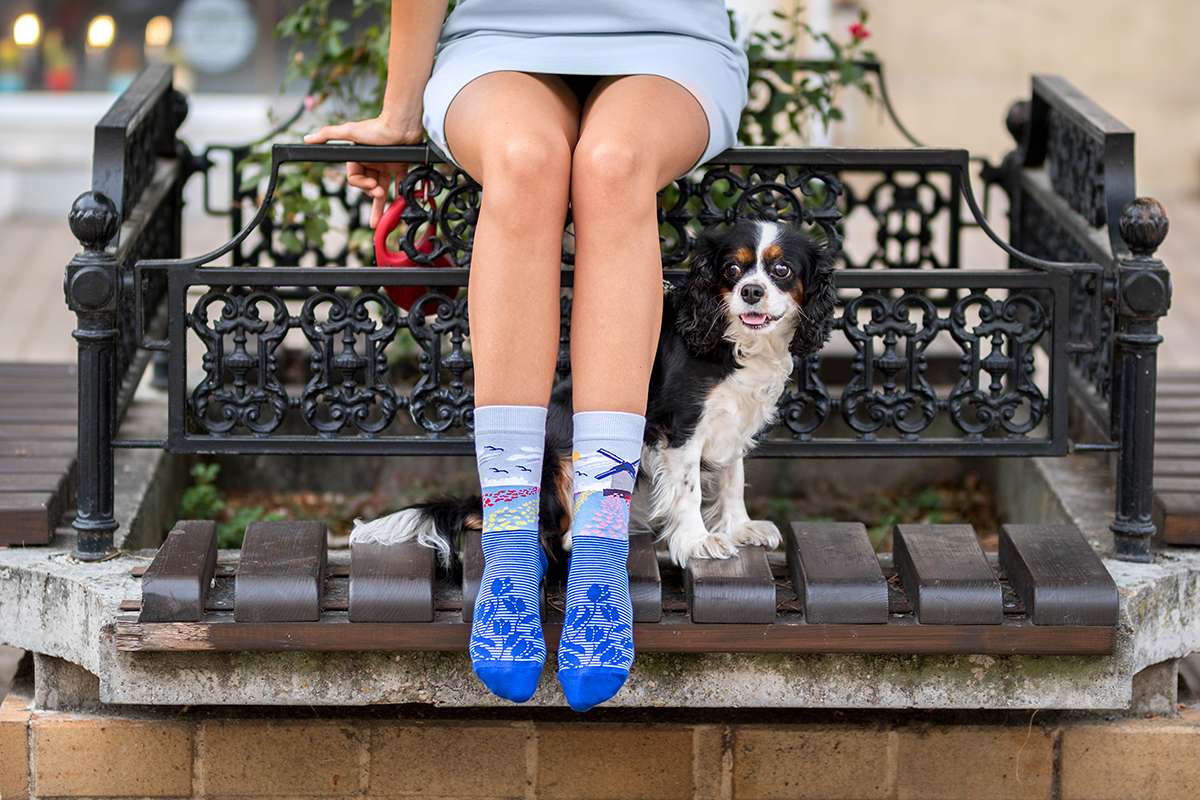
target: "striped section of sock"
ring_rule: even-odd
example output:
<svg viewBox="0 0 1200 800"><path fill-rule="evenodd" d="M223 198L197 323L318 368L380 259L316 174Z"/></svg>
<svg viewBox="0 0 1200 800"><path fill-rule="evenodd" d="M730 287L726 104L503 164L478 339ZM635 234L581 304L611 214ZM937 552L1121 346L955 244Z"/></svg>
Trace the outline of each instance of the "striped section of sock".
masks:
<svg viewBox="0 0 1200 800"><path fill-rule="evenodd" d="M629 504L639 467L644 417L623 412L580 412L574 415L574 447L575 485L572 542L563 629L558 652L558 677L570 706L582 712L612 697L623 685L634 659L632 612L627 568Z"/></svg>
<svg viewBox="0 0 1200 800"><path fill-rule="evenodd" d="M484 571L474 610L470 647L473 669L494 694L519 703L529 699L535 690L544 664L546 652L540 618L540 585L547 565L538 534L538 515L546 410L542 407L516 406L485 406L475 409L475 443L483 503L482 547L484 556Z"/></svg>

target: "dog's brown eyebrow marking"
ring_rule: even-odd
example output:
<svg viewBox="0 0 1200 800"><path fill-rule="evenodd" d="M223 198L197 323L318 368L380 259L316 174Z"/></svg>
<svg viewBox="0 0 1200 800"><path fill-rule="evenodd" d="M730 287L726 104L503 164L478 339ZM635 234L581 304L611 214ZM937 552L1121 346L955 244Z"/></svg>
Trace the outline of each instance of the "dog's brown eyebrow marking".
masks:
<svg viewBox="0 0 1200 800"><path fill-rule="evenodd" d="M745 265L753 263L755 258L753 249L743 246L737 249L734 254L734 259L741 264Z"/></svg>
<svg viewBox="0 0 1200 800"><path fill-rule="evenodd" d="M783 251L780 245L774 243L765 248L763 255L765 261L775 261L781 259L783 256Z"/></svg>

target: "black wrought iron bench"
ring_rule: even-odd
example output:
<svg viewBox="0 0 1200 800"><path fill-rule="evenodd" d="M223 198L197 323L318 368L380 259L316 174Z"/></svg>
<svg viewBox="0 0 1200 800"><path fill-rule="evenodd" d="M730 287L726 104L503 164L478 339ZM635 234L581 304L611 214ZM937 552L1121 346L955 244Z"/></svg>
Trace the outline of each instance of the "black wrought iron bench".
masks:
<svg viewBox="0 0 1200 800"><path fill-rule="evenodd" d="M797 365L794 383L781 402L781 422L753 454L762 458L1064 456L1073 449L1111 451L1116 462L1115 557L1136 561L1150 559L1156 324L1169 305L1170 277L1153 254L1168 228L1161 206L1134 194L1132 133L1059 78L1039 76L1008 119L1019 146L998 165L982 164L983 191L1002 190L1009 200L1009 240L994 232L976 199L966 150L915 147L891 149L734 147L659 194L665 279L678 280L698 229L753 213L805 225L841 248L844 218L857 214L874 227L874 246L864 254L841 249L836 346ZM80 420L78 558L104 558L113 544L113 448L153 447L183 454L469 455L472 400L464 287L480 188L425 147L354 147L355 160L411 163L401 190L408 203L399 245L420 264L450 258L451 268L383 269L357 262L352 248L307 240L302 221L278 217L276 190L290 164L344 162L349 146L274 145L264 185L237 177L248 147L233 148L232 239L212 252L183 259L179 241L182 186L190 175L212 169L214 147L198 158L174 137L187 107L163 68L143 72L98 128L94 188L76 200L70 226L86 249L67 266L66 298L79 317ZM1108 652L1116 618L1116 590L1090 546L1070 526L1008 526L999 553L985 557L969 527L917 526L896 530L896 561L866 553L859 530L798 521L784 561L753 551L732 562L697 562L687 577L660 568L648 542L636 542L630 573L644 594L636 633L641 650L836 650L900 652ZM452 649L465 646L473 557L469 551L462 581L435 576L429 554L415 549L327 564L322 531L302 525L282 539L268 528L249 529L237 578L214 556L209 528L199 523L174 532L149 571L142 599L125 604L117 642L122 649ZM131 440L119 435L120 410L152 355L164 366L170 414L165 439ZM966 228L980 228L1007 257L1007 269L972 269L963 264L959 239ZM282 379L276 349L293 330L307 343L310 368L303 387ZM385 350L403 339L416 352L416 380L390 381ZM416 314L399 311L383 289L390 285L432 286ZM280 540L304 555L294 575L263 575ZM363 227L361 202L340 185L319 190L350 214L350 230ZM262 598L253 585L260 579L290 585L292 602ZM385 610L355 614L356 583ZM200 379L189 380L186 355L196 346L204 353ZM570 226L564 241L564 286L571 286ZM565 373L569 297L565 297L560 373ZM415 191L424 182L439 199L435 212ZM435 250L419 252L416 238L429 226ZM855 603L838 598L847 583L862 590ZM546 589L551 624L556 589Z"/></svg>

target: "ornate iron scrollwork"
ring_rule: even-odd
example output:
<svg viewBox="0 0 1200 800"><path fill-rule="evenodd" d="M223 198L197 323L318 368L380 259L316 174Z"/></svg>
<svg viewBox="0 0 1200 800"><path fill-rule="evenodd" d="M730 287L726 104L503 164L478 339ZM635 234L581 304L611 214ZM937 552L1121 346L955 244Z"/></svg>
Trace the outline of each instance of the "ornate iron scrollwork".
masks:
<svg viewBox="0 0 1200 800"><path fill-rule="evenodd" d="M256 434L270 434L282 424L289 406L288 395L278 373L277 349L291 325L287 305L274 290L211 289L199 299L187 317L187 322L206 347L202 362L205 377L190 394L194 422L209 434L225 434L240 426ZM266 319L260 311L264 305L271 313ZM216 318L209 316L215 306L219 312Z"/></svg>
<svg viewBox="0 0 1200 800"><path fill-rule="evenodd" d="M960 378L949 395L948 408L956 427L973 436L1000 433L1023 436L1033 430L1043 419L1046 398L1033 379L1035 345L1048 328L1049 316L1040 302L1029 294L1015 293L1002 300L995 299L982 292L973 292L954 304L949 317L950 332L963 351L960 361ZM975 325L968 319L973 309L978 321ZM982 379L985 372L991 377L985 384Z"/></svg>
<svg viewBox="0 0 1200 800"><path fill-rule="evenodd" d="M394 340L397 330L397 314L394 304L376 290L365 290L354 298L325 291L314 294L305 301L300 314L300 325L311 346L310 376L302 394L301 405L304 418L314 429L325 434L335 433L350 425L365 433L380 433L390 425L401 402L388 379L386 347Z"/></svg>
<svg viewBox="0 0 1200 800"><path fill-rule="evenodd" d="M864 293L848 302L839 324L854 348L853 374L841 397L842 418L854 430L863 436L871 436L885 429L893 429L905 437L915 437L932 423L938 411L938 397L926 377L927 361L926 350L940 329L936 306L926 297L908 292L892 298L882 292L873 291ZM858 322L864 313L869 317L868 321ZM882 346L877 352L875 343L878 339Z"/></svg>

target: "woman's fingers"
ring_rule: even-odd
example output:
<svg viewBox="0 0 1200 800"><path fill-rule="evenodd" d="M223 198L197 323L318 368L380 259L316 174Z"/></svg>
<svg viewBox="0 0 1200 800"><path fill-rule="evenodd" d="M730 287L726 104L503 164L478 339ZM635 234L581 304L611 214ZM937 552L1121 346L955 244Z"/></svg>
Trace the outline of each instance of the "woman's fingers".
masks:
<svg viewBox="0 0 1200 800"><path fill-rule="evenodd" d="M357 143L356 132L358 123L342 123L340 124L328 125L308 134L304 138L305 143L312 144L324 143L333 140L345 140Z"/></svg>
<svg viewBox="0 0 1200 800"><path fill-rule="evenodd" d="M386 198L382 194L373 197L370 221L370 227L373 229L377 227L382 216L386 203Z"/></svg>

